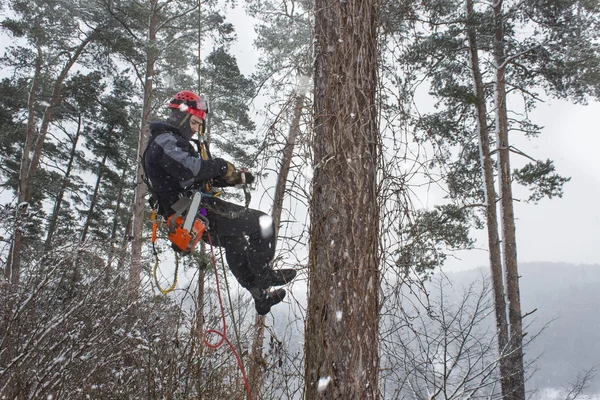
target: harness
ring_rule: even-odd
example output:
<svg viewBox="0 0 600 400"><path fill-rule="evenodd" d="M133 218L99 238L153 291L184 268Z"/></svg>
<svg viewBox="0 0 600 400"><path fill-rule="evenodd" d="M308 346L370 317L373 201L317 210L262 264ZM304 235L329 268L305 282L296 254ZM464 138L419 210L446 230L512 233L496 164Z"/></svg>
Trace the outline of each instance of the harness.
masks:
<svg viewBox="0 0 600 400"><path fill-rule="evenodd" d="M146 169L145 160L146 154L152 141L150 141L144 152L140 157L144 173L142 178L151 194L149 201L151 207L152 237L152 246L155 262L153 270L154 281L160 292L166 295L176 288L179 264L179 258L190 254L202 238L209 225L209 221L200 211L202 197L206 196L213 197L218 196L221 192L214 192L209 182L204 185L207 193L203 193L201 189L195 188L184 192L176 202L169 207L175 212L167 217L168 209L161 201L159 194L154 191ZM175 254L175 268L173 282L167 289L160 286L157 274L160 262L156 245L159 227L167 235ZM194 141L199 148L199 153L204 160L208 159L210 155L207 142Z"/></svg>
<svg viewBox="0 0 600 400"><path fill-rule="evenodd" d="M205 215L206 209L230 219L238 219L244 211L223 213L207 204L202 204L202 197L213 198L218 197L221 193L213 188L210 181L205 182L201 187L194 187L183 192L175 203L169 207L175 212L168 216L168 205L162 204L159 194L154 191L146 170L145 157L152 141L150 141L141 158L144 173L142 178L152 196L149 201L152 211L151 215L152 229L152 246L155 262L153 273L155 283L160 292L166 295L176 288L179 263L179 257L189 255L200 241L205 232L209 230L209 222ZM157 275L160 262L155 244L157 240L159 227L165 232L175 253L175 269L173 282L166 290L160 286ZM204 128L200 134L203 140L190 140L196 144L200 157L204 160L212 159L207 141L204 134ZM245 181L245 170L241 170L242 174L244 195L247 209L250 202L250 191Z"/></svg>

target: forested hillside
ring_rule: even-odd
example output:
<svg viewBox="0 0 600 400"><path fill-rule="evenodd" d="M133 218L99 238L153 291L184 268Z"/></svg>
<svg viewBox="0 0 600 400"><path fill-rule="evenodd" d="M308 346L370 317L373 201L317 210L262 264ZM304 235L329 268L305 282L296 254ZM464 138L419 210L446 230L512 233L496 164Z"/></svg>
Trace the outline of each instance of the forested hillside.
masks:
<svg viewBox="0 0 600 400"><path fill-rule="evenodd" d="M600 329L600 315L595 311L600 297L597 289L600 284L600 265L577 265L562 263L521 263L521 291L524 313L531 313L525 320L526 330L531 340L525 351L527 359L534 363L531 369L532 375L528 382L528 389L553 388L559 389L567 387L576 380L577 376L597 366L600 359L600 345L598 340ZM463 272L448 274L448 279L460 288L490 273L484 269L475 269ZM590 383L589 393L600 393L600 376L596 375Z"/></svg>

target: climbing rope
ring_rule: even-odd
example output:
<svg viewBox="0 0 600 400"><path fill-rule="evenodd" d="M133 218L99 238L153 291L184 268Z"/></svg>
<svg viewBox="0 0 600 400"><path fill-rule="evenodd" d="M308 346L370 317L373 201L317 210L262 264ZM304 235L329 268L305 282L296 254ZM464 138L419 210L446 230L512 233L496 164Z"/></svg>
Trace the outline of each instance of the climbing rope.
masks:
<svg viewBox="0 0 600 400"><path fill-rule="evenodd" d="M157 274L158 269L159 265L158 253L154 250L155 258L155 263L153 273L155 284L159 291L164 295L166 295L173 291L176 288L178 279L179 257L177 253L175 253L175 267L173 283L169 287L165 289L160 285ZM153 247L154 249L154 244Z"/></svg>
<svg viewBox="0 0 600 400"><path fill-rule="evenodd" d="M208 235L209 243L211 251L211 258L215 275L218 297L221 313L223 327L221 331L214 329L210 329L204 332L203 341L206 346L212 349L216 349L226 342L229 346L232 352L235 357L241 372L244 382L245 388L247 392L249 400L252 400L252 395L249 383L243 363L234 346L228 338L227 335L227 325L225 317L225 311L221 295L216 259L212 242L210 235ZM210 343L207 336L211 334L217 335L221 339L216 343Z"/></svg>
<svg viewBox="0 0 600 400"><path fill-rule="evenodd" d="M243 363L235 347L227 336L227 325L225 315L225 310L221 294L216 257L214 253L214 247L209 233L208 238L211 254L211 261L214 270L222 322L223 327L221 331L214 329L205 330L203 337L203 343L208 347L212 349L217 349L226 342L229 346L235 358L240 369L249 400L252 400L252 395L249 383ZM154 268L154 277L156 285L162 294L166 295L174 290L176 286L179 261L178 253L175 253L176 261L175 275L173 283L169 288L163 289L160 285L157 277L158 261L158 255L154 245L157 228L155 228L156 220L154 209L152 217L154 219L153 230L153 249L156 260ZM215 343L211 343L207 337L212 334L217 335L220 339Z"/></svg>
<svg viewBox="0 0 600 400"><path fill-rule="evenodd" d="M153 275L155 284L158 289L163 295L167 295L175 289L177 285L177 280L179 264L179 258L177 253L175 253L175 265L174 278L173 282L169 287L165 289L160 285L157 272L159 267L159 260L158 253L155 246L156 238L157 240L158 223L156 210L152 207L151 221L153 222L152 229L152 243L153 253L155 260L153 271Z"/></svg>

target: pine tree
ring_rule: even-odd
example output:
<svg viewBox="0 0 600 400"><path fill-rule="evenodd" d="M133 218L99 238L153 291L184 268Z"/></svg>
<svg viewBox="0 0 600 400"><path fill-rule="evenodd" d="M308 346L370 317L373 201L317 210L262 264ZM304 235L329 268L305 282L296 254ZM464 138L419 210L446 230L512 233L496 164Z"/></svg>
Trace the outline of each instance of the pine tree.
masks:
<svg viewBox="0 0 600 400"><path fill-rule="evenodd" d="M62 100L61 93L66 80L76 62L85 56L88 46L95 38L96 33L103 28L103 23L98 21L90 21L86 24L82 19L85 15L85 5L78 3L76 7L71 7L71 13L67 14L63 12L64 6L60 0L50 1L26 1L14 0L9 4L14 16L3 21L3 27L16 37L25 38L25 44L21 46L13 46L8 48L3 64L9 67L19 69L19 75L31 73L30 78L27 111L27 129L23 147L19 174L18 195L18 204L28 204L34 195L34 180L39 171L40 161L47 133L54 116L54 111ZM5 276L15 283L19 281L20 261L23 239L21 229L15 229L12 240L9 262L5 270ZM25 223L26 214L18 214L15 226L19 226ZM49 92L41 93L44 86L50 88Z"/></svg>
<svg viewBox="0 0 600 400"><path fill-rule="evenodd" d="M542 89L547 94L582 101L589 96L597 96L598 47L595 43L599 15L585 3L573 2L560 3L540 1L521 9L520 3L496 1L492 7L465 2L441 1L396 12L389 20L392 30L399 34L398 13L408 11L415 34L402 52L397 53L404 76L403 87L412 88L422 79L429 83L429 92L436 100L436 111L405 117L414 130L416 141L430 143L436 154L431 163L442 169L449 197L463 207L482 206L482 214L475 215L474 224L478 226L482 215L487 227L491 269L495 294L499 352L504 356L500 366L503 397L524 399L524 370L522 356L522 318L520 308L512 185L514 173L517 182L530 186L532 193L530 200L537 201L544 197L562 196L562 185L569 180L557 174L552 162L534 159L519 170L510 170L510 154L526 154L510 145L509 133L523 132L528 137L536 137L542 129L527 118L540 98L536 92ZM508 118L509 109L518 95L524 108L517 118ZM415 89L401 92L400 98L409 99L415 95ZM574 51L565 53L558 49L574 46ZM578 78L578 82L568 88L564 83ZM501 225L496 212L496 203L500 204ZM496 164L491 157L495 151L499 155ZM498 177L498 191L493 187ZM581 66L576 72L572 65ZM489 134L496 131L495 139Z"/></svg>
<svg viewBox="0 0 600 400"><path fill-rule="evenodd" d="M379 366L378 343L378 310L379 274L377 250L379 216L376 195L376 172L379 135L377 130L375 100L377 61L377 40L376 33L378 9L374 1L315 1L316 62L315 79L315 136L313 140L315 173L312 186L309 286L305 344L306 357L305 394L307 399L325 398L330 399L347 398L378 399L378 374Z"/></svg>

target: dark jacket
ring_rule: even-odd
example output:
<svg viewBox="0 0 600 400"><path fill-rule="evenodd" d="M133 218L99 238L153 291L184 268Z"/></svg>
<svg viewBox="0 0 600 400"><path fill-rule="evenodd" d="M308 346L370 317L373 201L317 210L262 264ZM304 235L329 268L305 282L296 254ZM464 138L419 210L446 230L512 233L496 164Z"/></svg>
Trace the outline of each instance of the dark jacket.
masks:
<svg viewBox="0 0 600 400"><path fill-rule="evenodd" d="M151 122L150 127L151 137L144 155L145 172L150 186L150 190L160 203L163 213L169 214L173 212L169 207L178 200L179 194L197 183L199 188L206 182L224 175L227 170L227 163L222 159L202 160L192 143L180 135L177 128L165 122Z"/></svg>

